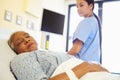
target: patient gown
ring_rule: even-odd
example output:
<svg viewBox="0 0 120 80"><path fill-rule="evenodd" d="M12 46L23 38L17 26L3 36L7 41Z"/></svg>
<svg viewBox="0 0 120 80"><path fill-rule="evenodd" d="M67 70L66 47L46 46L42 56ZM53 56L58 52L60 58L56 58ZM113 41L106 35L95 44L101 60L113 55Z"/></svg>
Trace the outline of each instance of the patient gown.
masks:
<svg viewBox="0 0 120 80"><path fill-rule="evenodd" d="M15 57L11 62L10 64L11 70L14 75L16 79L17 80L48 80L48 79L52 74L55 71L56 67L64 61L65 61L71 58L71 56L68 56L68 55L64 53L60 53L48 51L42 51L38 50L36 51L28 52L20 54L16 56Z"/></svg>

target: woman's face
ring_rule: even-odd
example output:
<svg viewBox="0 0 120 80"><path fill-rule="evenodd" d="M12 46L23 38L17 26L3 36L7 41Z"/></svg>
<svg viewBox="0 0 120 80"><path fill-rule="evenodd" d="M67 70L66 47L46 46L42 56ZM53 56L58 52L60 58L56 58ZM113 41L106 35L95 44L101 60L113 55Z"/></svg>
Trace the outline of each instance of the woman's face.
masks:
<svg viewBox="0 0 120 80"><path fill-rule="evenodd" d="M37 50L37 44L33 37L31 37L28 33L22 32L17 32L14 36L14 37L12 41L14 47L16 52L19 54L25 52L27 52Z"/></svg>
<svg viewBox="0 0 120 80"><path fill-rule="evenodd" d="M76 2L78 13L81 17L88 17L92 15L92 11L93 5L92 4L88 5L89 4L85 1L87 0L76 0Z"/></svg>

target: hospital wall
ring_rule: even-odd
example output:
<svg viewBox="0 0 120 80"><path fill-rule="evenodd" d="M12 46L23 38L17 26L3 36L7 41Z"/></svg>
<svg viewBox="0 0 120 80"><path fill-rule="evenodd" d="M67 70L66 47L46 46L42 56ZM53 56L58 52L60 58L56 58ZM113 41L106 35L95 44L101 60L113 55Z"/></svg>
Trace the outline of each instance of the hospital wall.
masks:
<svg viewBox="0 0 120 80"><path fill-rule="evenodd" d="M36 36L37 34L37 40L40 48L45 49L45 40L46 32L44 32L40 31L41 25L42 14L43 8L46 8L52 10L56 12L61 13L65 15L65 24L64 31L63 35L51 34L50 33L49 50L60 51L65 51L66 45L66 30L67 26L66 23L67 15L66 17L67 12L67 8L66 5L67 7L65 0L0 0L0 27L5 27L11 29L23 29L28 30L35 34ZM8 14L7 18L11 20L6 20L6 16L4 15Z"/></svg>

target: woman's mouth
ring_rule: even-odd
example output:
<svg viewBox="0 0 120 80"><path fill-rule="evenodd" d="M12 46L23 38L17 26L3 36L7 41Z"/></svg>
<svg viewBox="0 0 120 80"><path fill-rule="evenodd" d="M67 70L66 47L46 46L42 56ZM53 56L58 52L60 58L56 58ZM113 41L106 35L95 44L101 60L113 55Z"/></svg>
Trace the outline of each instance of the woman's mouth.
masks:
<svg viewBox="0 0 120 80"><path fill-rule="evenodd" d="M29 48L33 45L35 44L33 43L28 43L27 47Z"/></svg>

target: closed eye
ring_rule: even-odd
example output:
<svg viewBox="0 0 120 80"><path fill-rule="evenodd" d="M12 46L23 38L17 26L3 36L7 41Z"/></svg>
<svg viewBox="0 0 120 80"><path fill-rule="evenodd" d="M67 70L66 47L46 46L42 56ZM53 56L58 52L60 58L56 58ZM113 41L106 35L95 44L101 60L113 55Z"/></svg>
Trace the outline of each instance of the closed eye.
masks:
<svg viewBox="0 0 120 80"><path fill-rule="evenodd" d="M18 47L23 41L24 43L24 40L22 39L17 39L19 40L15 40L17 41L15 42Z"/></svg>
<svg viewBox="0 0 120 80"><path fill-rule="evenodd" d="M25 39L26 38L29 38L31 36L28 34L24 34Z"/></svg>

